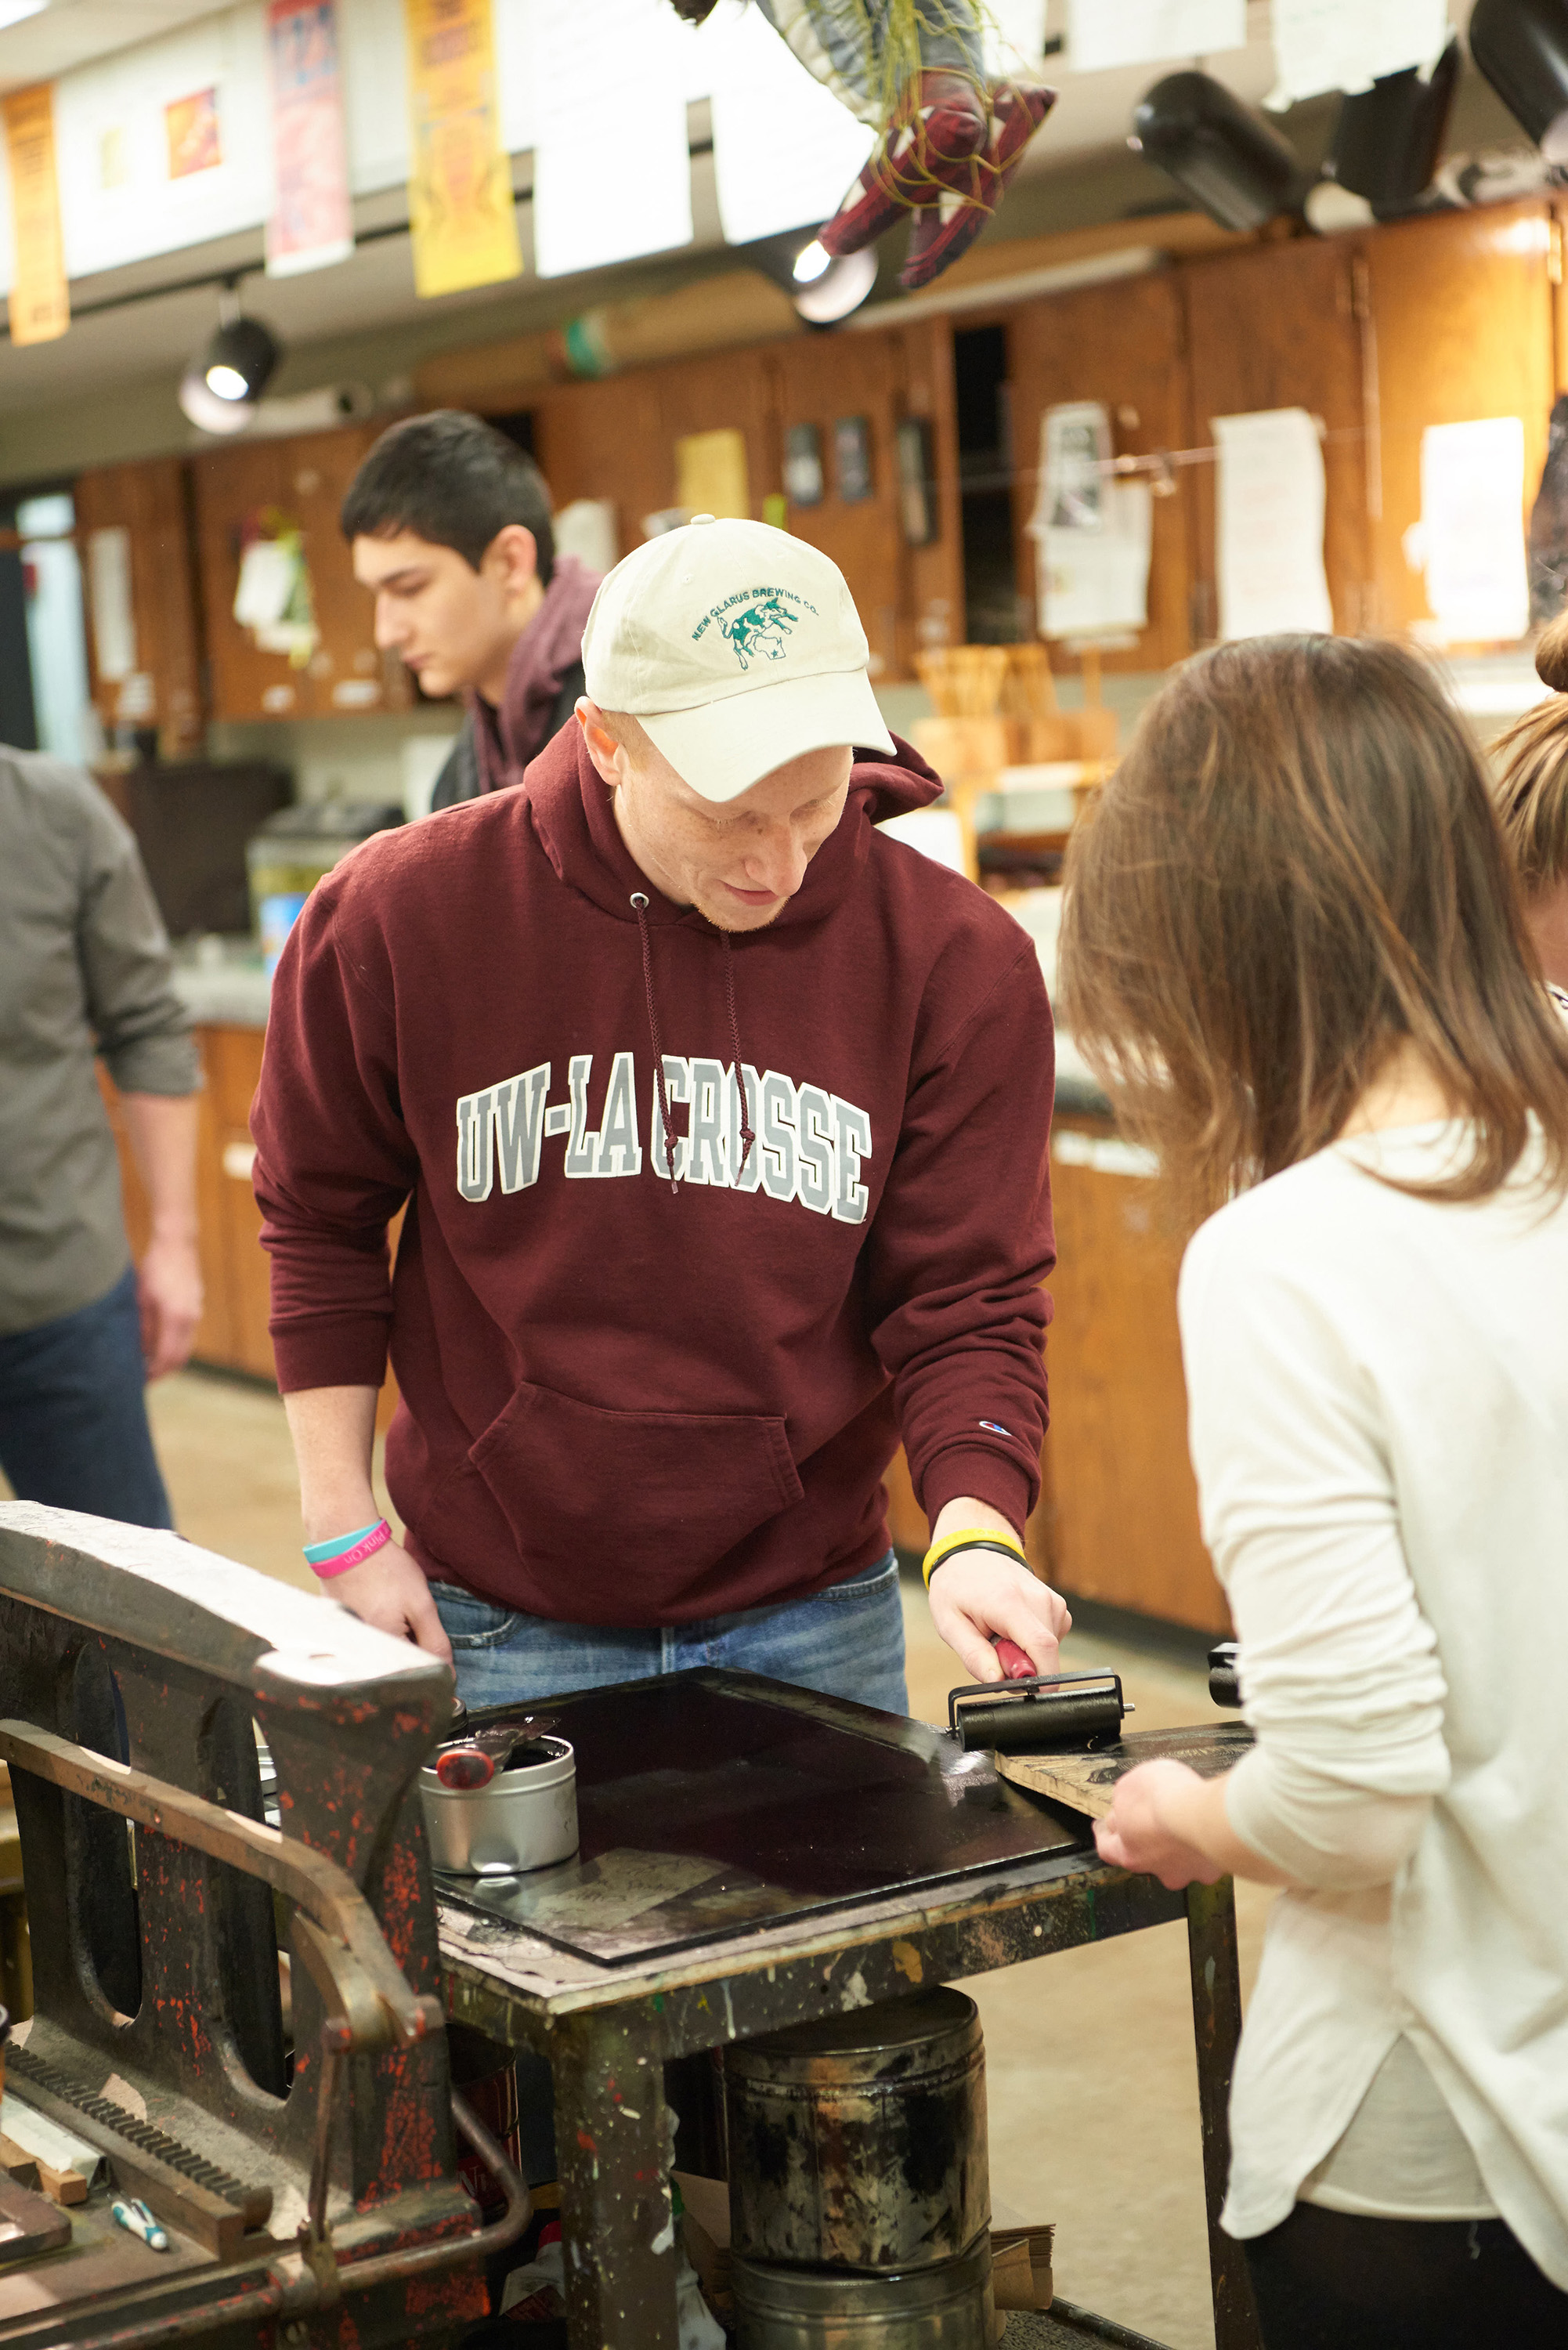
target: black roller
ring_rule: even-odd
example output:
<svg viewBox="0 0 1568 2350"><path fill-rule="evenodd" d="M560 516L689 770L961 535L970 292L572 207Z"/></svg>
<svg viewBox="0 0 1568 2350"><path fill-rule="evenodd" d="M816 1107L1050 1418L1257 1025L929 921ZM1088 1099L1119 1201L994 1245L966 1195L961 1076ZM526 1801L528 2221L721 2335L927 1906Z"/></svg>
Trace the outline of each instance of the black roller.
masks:
<svg viewBox="0 0 1568 2350"><path fill-rule="evenodd" d="M1009 1753L1085 1751L1112 1742L1120 1736L1126 1711L1119 1676L1102 1674L1084 1674L975 1685L950 1692L950 1725L966 1751L985 1750Z"/></svg>
<svg viewBox="0 0 1568 2350"><path fill-rule="evenodd" d="M1217 1706L1238 1711L1241 1703L1237 1662L1238 1644L1231 1641L1219 1644L1209 1651L1209 1687L1211 1700Z"/></svg>

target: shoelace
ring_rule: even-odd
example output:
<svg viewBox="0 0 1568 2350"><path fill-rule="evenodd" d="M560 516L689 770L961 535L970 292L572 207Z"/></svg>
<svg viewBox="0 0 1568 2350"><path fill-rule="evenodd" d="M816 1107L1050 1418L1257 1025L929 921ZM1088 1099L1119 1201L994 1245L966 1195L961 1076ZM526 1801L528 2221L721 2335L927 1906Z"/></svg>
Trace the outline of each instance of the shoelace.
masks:
<svg viewBox="0 0 1568 2350"><path fill-rule="evenodd" d="M629 899L639 925L649 1028L655 1061L656 1085L672 1193L679 1195L679 1181L675 1175L677 1139L670 1108L663 1055L658 1023L652 970L650 933L646 917L649 900L645 892L633 892ZM736 1180L744 1170L756 1138L751 1124L734 990L730 937L722 931L727 1007L739 1097L742 1149Z"/></svg>

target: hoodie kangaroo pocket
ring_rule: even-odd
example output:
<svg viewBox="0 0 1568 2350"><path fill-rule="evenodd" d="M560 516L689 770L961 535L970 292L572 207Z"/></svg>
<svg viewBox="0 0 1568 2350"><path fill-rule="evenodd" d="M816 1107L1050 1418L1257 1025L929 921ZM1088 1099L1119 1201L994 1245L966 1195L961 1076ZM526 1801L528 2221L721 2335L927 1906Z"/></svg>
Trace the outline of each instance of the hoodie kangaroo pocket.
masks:
<svg viewBox="0 0 1568 2350"><path fill-rule="evenodd" d="M470 1451L470 1460L506 1518L522 1553L533 1561L581 1569L602 1549L607 1523L614 1526L617 1550L629 1563L643 1554L690 1576L702 1574L759 1525L804 1496L782 1417L614 1410L525 1382Z"/></svg>

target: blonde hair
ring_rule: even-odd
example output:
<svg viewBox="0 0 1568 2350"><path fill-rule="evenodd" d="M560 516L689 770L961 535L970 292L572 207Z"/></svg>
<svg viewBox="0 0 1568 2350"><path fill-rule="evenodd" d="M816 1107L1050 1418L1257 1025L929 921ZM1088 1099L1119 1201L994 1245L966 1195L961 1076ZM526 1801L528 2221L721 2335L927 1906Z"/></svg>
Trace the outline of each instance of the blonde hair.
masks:
<svg viewBox="0 0 1568 2350"><path fill-rule="evenodd" d="M1568 878L1568 616L1567 612L1545 628L1536 648L1535 667L1543 682L1552 689L1552 698L1525 713L1490 745L1497 774L1494 795L1501 826L1524 891L1532 897Z"/></svg>

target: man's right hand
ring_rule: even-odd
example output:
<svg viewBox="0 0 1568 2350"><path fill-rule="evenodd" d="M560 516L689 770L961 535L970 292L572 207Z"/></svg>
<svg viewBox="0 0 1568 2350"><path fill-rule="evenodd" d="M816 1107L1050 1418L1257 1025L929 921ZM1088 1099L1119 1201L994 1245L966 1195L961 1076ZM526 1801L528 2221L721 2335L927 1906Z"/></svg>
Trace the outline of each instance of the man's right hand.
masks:
<svg viewBox="0 0 1568 2350"><path fill-rule="evenodd" d="M321 1584L324 1596L341 1600L362 1620L398 1638L406 1638L450 1666L452 1653L423 1573L405 1550L394 1542L387 1544L359 1565Z"/></svg>

